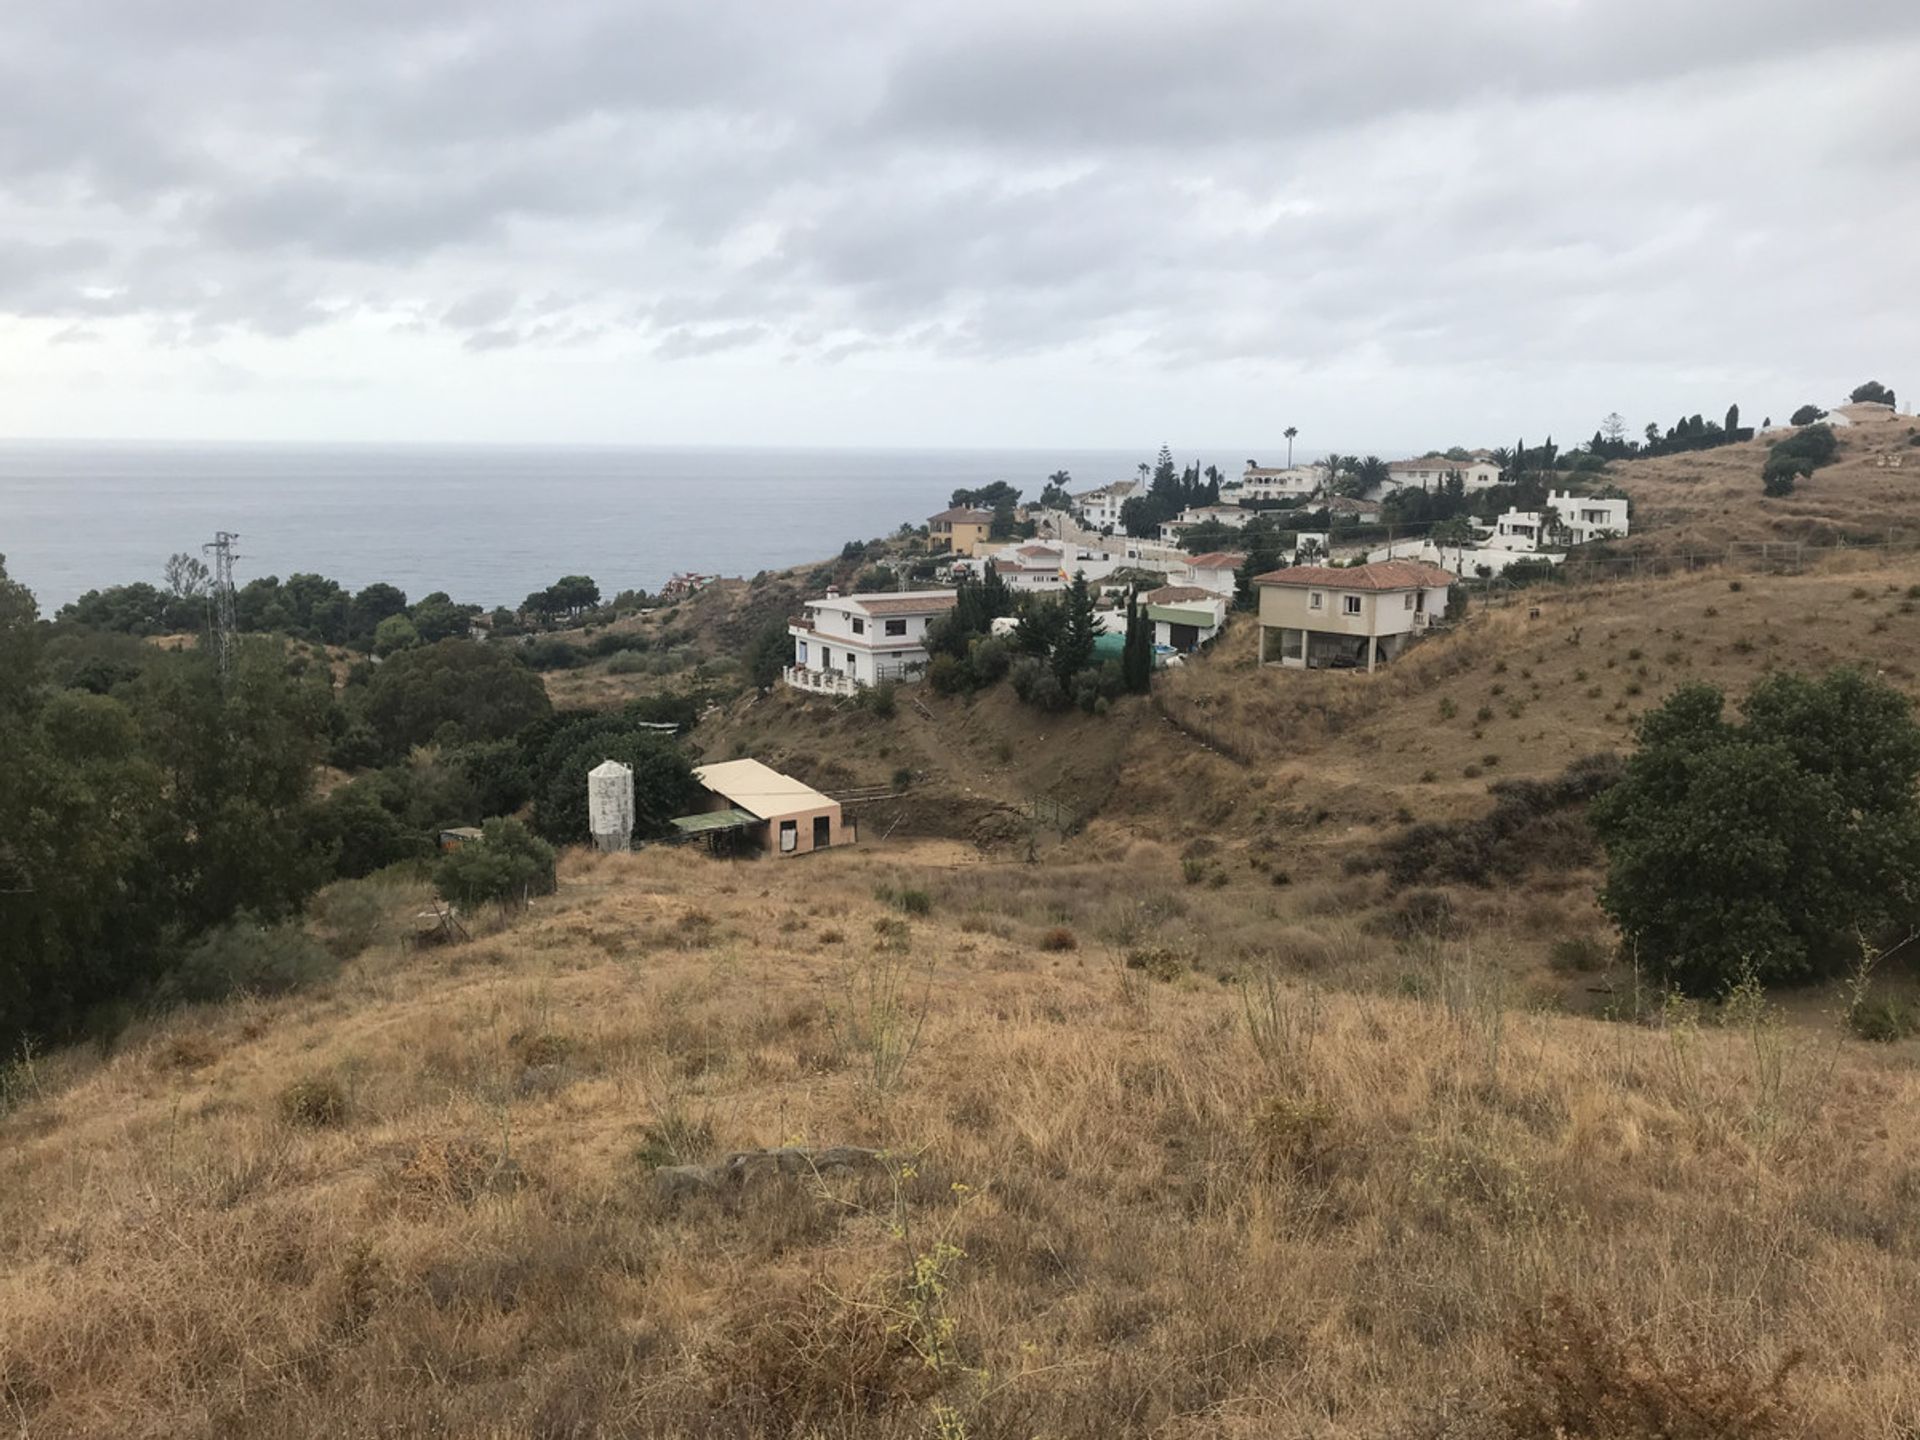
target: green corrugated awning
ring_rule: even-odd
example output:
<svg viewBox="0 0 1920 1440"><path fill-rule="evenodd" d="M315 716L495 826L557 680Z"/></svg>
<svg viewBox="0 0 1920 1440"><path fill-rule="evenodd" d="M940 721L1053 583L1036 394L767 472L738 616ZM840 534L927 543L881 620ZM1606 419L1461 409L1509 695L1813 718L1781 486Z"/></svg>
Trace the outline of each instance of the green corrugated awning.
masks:
<svg viewBox="0 0 1920 1440"><path fill-rule="evenodd" d="M720 830L741 828L762 822L760 818L743 809L734 808L674 818L670 823L681 834L696 834Z"/></svg>
<svg viewBox="0 0 1920 1440"><path fill-rule="evenodd" d="M1190 610L1169 606L1149 605L1145 613L1154 621L1175 624L1190 625L1202 628L1212 627L1219 622L1211 611Z"/></svg>

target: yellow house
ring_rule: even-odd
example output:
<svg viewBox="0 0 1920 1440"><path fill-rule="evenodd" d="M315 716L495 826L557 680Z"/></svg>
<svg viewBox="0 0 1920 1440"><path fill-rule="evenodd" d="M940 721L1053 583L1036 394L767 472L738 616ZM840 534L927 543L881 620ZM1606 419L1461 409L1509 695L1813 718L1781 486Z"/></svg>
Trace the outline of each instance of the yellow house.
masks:
<svg viewBox="0 0 1920 1440"><path fill-rule="evenodd" d="M993 518L990 511L956 506L929 518L930 547L933 552L972 557L986 545Z"/></svg>
<svg viewBox="0 0 1920 1440"><path fill-rule="evenodd" d="M1445 614L1448 588L1456 579L1448 571L1421 562L1387 561L1353 567L1293 566L1254 578L1259 594L1259 661L1297 668L1364 668L1371 672L1379 661L1390 660Z"/></svg>

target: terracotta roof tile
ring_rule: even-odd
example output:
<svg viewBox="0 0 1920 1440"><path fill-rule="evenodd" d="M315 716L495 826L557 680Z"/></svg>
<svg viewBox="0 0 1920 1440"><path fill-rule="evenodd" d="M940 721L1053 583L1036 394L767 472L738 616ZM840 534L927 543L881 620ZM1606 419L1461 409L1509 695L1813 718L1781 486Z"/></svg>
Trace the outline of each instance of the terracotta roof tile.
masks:
<svg viewBox="0 0 1920 1440"><path fill-rule="evenodd" d="M1354 567L1295 566L1255 577L1254 584L1303 587L1314 586L1365 591L1392 591L1417 588L1436 588L1450 585L1458 579L1445 569L1415 561L1385 561Z"/></svg>
<svg viewBox="0 0 1920 1440"><path fill-rule="evenodd" d="M933 613L952 608L956 601L956 594L951 591L930 591L914 593L867 595L843 597L872 615Z"/></svg>
<svg viewBox="0 0 1920 1440"><path fill-rule="evenodd" d="M1188 565L1193 568L1214 569L1238 569L1247 559L1246 554L1239 552L1208 552L1188 558Z"/></svg>

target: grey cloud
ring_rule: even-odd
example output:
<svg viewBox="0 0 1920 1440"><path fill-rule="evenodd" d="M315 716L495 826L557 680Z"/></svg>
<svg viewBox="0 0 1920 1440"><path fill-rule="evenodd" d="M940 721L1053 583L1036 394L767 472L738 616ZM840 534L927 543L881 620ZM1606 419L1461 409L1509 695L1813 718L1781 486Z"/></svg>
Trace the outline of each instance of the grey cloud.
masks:
<svg viewBox="0 0 1920 1440"><path fill-rule="evenodd" d="M1717 349L1766 343L1770 323L1876 339L1889 332L1883 295L1920 280L1906 235L1920 219L1920 120L1908 78L1920 64L1920 9L1904 0L1700 0L1334 4L1331 0L1205 0L1177 7L1085 0L889 6L857 0L772 8L755 0L556 0L536 8L504 0L340 0L325 6L218 0L20 0L0 16L0 233L39 238L0 242L0 313L89 326L132 319L161 344L211 345L242 333L288 341L371 316L395 348L446 337L473 353L600 347L682 363L757 348L804 365L909 351L965 366L1052 353L1097 372L1110 356L1172 369L1257 362L1294 374L1357 358L1416 369L1552 365L1573 346L1591 363L1680 365Z"/></svg>
<svg viewBox="0 0 1920 1440"><path fill-rule="evenodd" d="M684 328L667 332L654 347L653 353L662 360L686 360L715 354L755 344L767 338L770 332L763 325L743 325L715 331L702 332Z"/></svg>

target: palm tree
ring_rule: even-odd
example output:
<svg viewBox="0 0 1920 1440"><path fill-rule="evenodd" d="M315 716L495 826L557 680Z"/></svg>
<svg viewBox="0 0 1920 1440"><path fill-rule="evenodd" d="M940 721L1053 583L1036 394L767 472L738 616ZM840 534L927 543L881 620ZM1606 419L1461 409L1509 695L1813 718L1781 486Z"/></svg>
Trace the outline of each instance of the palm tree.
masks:
<svg viewBox="0 0 1920 1440"><path fill-rule="evenodd" d="M1375 455L1369 455L1353 467L1355 476L1365 491L1385 484L1390 477L1391 472L1387 462Z"/></svg>
<svg viewBox="0 0 1920 1440"><path fill-rule="evenodd" d="M1289 469L1292 465L1292 443L1298 432L1297 427L1289 426L1282 432L1288 443L1287 462Z"/></svg>

